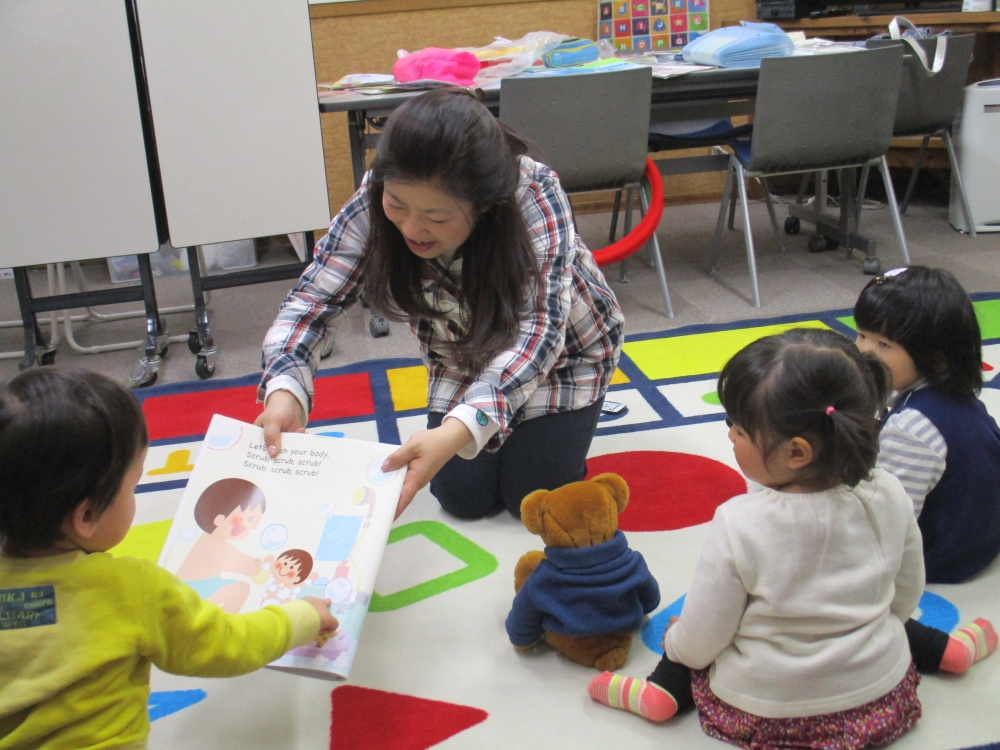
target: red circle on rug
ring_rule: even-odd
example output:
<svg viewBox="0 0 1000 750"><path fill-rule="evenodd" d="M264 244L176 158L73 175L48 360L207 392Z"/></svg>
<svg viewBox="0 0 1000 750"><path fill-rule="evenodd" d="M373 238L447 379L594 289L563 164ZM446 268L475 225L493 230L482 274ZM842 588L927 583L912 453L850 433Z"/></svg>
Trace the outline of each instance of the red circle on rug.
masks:
<svg viewBox="0 0 1000 750"><path fill-rule="evenodd" d="M732 497L747 492L747 483L740 474L721 462L698 455L663 451L636 451L601 455L587 460L588 472L587 478L606 472L613 472L625 479L629 486L629 503L619 520L619 528L625 531L658 531L679 529L706 523L713 518L716 507Z"/></svg>

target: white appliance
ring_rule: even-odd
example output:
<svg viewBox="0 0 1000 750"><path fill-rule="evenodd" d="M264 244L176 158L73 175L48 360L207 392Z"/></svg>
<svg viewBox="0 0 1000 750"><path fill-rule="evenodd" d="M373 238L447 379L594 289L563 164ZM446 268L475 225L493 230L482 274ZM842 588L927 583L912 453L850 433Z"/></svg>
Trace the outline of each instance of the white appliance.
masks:
<svg viewBox="0 0 1000 750"><path fill-rule="evenodd" d="M1000 146L1000 78L976 83L966 87L963 108L955 129L957 136L955 142L962 182L964 186L976 232L1000 232ZM960 200L957 195L956 181L952 179L949 218L951 225L960 231L968 231Z"/></svg>

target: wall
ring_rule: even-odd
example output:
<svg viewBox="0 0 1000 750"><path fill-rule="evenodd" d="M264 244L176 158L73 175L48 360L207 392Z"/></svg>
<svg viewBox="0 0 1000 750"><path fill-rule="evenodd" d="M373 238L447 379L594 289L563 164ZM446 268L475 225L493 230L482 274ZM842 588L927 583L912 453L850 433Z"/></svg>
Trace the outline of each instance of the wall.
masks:
<svg viewBox="0 0 1000 750"><path fill-rule="evenodd" d="M332 82L349 73L390 73L398 49L416 50L427 46L450 47L488 45L496 35L514 39L531 31L549 30L574 36L595 38L598 0L548 0L540 2L473 0L363 0L355 3L339 3L311 6L313 43L318 83ZM331 211L336 212L354 191L345 114L323 114L322 122ZM665 184L666 202L674 203L717 200L721 190L722 174L673 177ZM713 28L755 15L753 0L710 0L710 20ZM607 200L599 195L597 203L592 199L581 205L582 210L602 210Z"/></svg>

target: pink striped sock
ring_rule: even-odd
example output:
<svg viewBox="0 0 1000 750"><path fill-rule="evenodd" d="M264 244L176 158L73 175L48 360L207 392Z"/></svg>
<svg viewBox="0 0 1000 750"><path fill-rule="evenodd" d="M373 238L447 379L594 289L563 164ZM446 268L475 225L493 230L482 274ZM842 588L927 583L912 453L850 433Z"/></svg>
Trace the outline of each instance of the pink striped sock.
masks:
<svg viewBox="0 0 1000 750"><path fill-rule="evenodd" d="M655 722L665 722L677 712L677 704L671 694L656 684L643 679L627 677L610 672L604 672L592 679L587 691L594 700L607 706L629 711Z"/></svg>
<svg viewBox="0 0 1000 750"><path fill-rule="evenodd" d="M991 623L982 617L961 628L951 635L940 665L940 670L955 673L963 673L973 664L987 657L998 647L998 636Z"/></svg>

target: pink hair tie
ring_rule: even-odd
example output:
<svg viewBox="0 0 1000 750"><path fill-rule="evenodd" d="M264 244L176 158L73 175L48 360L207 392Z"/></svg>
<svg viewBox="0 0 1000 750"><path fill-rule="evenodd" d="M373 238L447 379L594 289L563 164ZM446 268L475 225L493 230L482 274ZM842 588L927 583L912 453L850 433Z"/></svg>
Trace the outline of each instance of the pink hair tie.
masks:
<svg viewBox="0 0 1000 750"><path fill-rule="evenodd" d="M835 411L835 407L831 405L825 410L826 415L829 416Z"/></svg>

